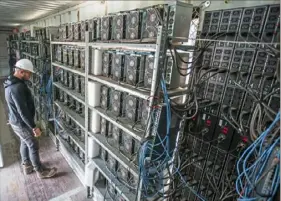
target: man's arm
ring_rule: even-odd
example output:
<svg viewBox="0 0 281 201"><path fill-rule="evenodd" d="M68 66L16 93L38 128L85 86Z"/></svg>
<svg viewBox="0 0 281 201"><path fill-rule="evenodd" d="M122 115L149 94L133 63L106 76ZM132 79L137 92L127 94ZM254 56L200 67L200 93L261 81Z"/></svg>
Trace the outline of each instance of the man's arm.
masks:
<svg viewBox="0 0 281 201"><path fill-rule="evenodd" d="M25 90L23 86L22 85L18 85L18 87L12 89L11 92L11 96L16 106L18 112L21 118L26 125L32 129L36 127L36 125L32 116L31 111L29 111L27 104Z"/></svg>

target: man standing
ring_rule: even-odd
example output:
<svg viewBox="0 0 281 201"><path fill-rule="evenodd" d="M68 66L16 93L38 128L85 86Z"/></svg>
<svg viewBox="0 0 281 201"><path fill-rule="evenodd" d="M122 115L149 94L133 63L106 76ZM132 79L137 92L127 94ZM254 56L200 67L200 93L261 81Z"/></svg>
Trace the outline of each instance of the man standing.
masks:
<svg viewBox="0 0 281 201"><path fill-rule="evenodd" d="M39 155L39 146L38 142L36 138L41 135L41 130L37 128L34 122L35 108L31 93L24 81L29 80L33 71L33 65L31 61L27 59L21 59L16 63L15 68L14 74L8 77L4 84L5 90L5 98L8 106L9 112L9 122L12 128L15 133L20 139L21 144L20 147L20 151L24 173L29 175L33 170L35 170L39 178L49 178L55 175L57 170L56 168L46 168L42 166Z"/></svg>

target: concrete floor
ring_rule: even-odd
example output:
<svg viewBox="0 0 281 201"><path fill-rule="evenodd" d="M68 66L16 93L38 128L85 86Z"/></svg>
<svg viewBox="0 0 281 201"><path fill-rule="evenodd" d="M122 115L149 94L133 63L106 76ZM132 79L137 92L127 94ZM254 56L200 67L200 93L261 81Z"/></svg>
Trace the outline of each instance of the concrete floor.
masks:
<svg viewBox="0 0 281 201"><path fill-rule="evenodd" d="M86 201L86 191L81 183L63 157L60 152L56 151L55 146L51 139L48 137L41 137L40 142L40 156L43 163L47 166L56 166L58 169L58 175L54 178L42 180L38 179L35 173L25 176L22 172L22 168L20 163L19 148L18 140L13 133L7 124L7 109L4 100L3 87L1 79L0 82L0 142L2 146L4 161L4 167L0 169L0 201Z"/></svg>

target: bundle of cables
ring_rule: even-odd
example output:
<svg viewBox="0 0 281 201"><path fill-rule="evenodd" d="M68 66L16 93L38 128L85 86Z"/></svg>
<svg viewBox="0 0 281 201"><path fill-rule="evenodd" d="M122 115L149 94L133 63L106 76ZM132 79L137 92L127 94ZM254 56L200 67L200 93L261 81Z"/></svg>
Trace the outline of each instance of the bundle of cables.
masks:
<svg viewBox="0 0 281 201"><path fill-rule="evenodd" d="M164 136L159 134L156 128L156 134L155 139L151 140L146 140L140 148L138 160L139 166L139 171L140 179L142 182L142 196L145 198L152 198L155 200L163 199L164 198L168 198L175 194L178 187L186 187L197 196L200 200L205 201L202 197L196 193L196 191L189 187L187 181L181 173L181 167L180 162L175 161L175 155L179 156L178 151L178 147L173 150L170 149L170 137L171 115L170 101L167 92L167 90L163 74L162 76L161 85L164 96L164 100L166 107L166 132ZM151 115L152 121L153 123L155 121L154 116L155 115ZM179 181L177 185L175 184L178 179ZM186 164L182 165L186 167ZM155 111L151 112L154 113Z"/></svg>
<svg viewBox="0 0 281 201"><path fill-rule="evenodd" d="M277 130L279 130L280 112L279 112L269 127L244 151L242 155L239 159L237 163L237 170L238 176L236 182L236 190L240 197L238 200L243 201L264 200L271 201L276 193L278 188L280 184L280 153L279 149L280 143L280 136L274 135L272 137L271 133Z"/></svg>
<svg viewBox="0 0 281 201"><path fill-rule="evenodd" d="M148 140L143 143L140 149L138 158L140 177L142 181L143 185L143 196L146 198L154 197L157 195L164 195L164 177L163 179L164 170L167 169L167 165L169 164L171 152L169 152L170 134L171 113L169 101L167 94L167 91L165 83L162 79L161 81L161 85L164 95L164 99L167 108L166 111L167 112L166 117L167 124L166 129L166 135L162 140L158 132L156 132L156 140ZM152 124L155 120L155 110L153 110L151 116ZM164 152L159 151L157 150L161 150ZM153 159L150 157L153 156ZM157 141L157 143L154 142Z"/></svg>

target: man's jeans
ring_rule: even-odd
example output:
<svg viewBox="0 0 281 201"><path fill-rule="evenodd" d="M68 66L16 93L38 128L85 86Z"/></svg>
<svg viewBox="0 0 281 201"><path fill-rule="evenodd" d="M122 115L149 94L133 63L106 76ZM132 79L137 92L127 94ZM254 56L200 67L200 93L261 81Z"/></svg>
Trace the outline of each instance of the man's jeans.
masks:
<svg viewBox="0 0 281 201"><path fill-rule="evenodd" d="M20 138L21 143L20 147L20 151L22 162L23 164L27 162L31 161L32 164L36 172L37 171L41 169L41 164L39 154L39 147L38 140L34 137L33 132L32 130L24 126L18 125L12 125L11 123L11 126L16 135Z"/></svg>

